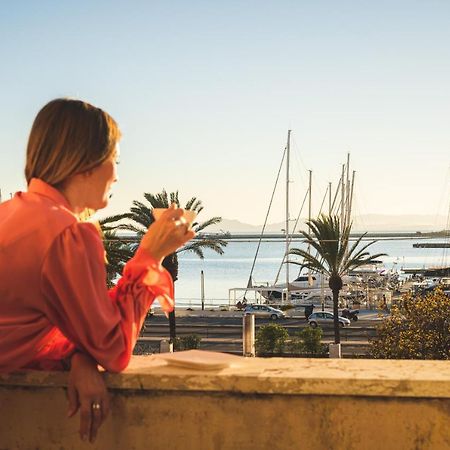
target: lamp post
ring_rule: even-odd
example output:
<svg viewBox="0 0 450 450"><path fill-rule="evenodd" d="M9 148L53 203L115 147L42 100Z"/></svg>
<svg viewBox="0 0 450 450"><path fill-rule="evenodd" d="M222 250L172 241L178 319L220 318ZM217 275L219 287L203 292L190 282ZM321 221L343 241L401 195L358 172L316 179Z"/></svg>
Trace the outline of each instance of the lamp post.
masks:
<svg viewBox="0 0 450 450"><path fill-rule="evenodd" d="M205 297L204 280L204 273L202 269L201 271L201 296L202 312L205 308Z"/></svg>

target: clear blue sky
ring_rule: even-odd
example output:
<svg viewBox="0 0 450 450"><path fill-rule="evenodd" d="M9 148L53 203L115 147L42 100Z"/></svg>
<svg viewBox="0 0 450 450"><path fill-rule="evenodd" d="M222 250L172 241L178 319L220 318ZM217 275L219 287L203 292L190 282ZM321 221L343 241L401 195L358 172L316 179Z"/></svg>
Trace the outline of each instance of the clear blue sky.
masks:
<svg viewBox="0 0 450 450"><path fill-rule="evenodd" d="M446 214L450 199L449 178L450 156L450 1L419 1L189 1L94 1L45 1L0 2L1 103L0 108L0 187L4 193L24 188L23 168L26 140L34 116L47 100L60 96L76 96L104 108L118 120L123 132L120 180L107 213L123 211L145 191L179 190L186 199L195 194L203 200L208 215L216 214L255 224L263 221L288 129L293 129L293 201L298 203L305 193L306 169L314 170L314 203L317 210L328 181L337 182L347 151L351 152L353 167L357 172L355 213L418 214ZM281 200L271 221L282 219Z"/></svg>

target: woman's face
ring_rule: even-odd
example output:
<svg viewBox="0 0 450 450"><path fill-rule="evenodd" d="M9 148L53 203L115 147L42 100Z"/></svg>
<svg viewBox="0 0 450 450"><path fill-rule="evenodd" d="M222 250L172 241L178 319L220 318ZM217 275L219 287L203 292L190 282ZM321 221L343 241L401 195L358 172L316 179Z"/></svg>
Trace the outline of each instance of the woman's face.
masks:
<svg viewBox="0 0 450 450"><path fill-rule="evenodd" d="M96 210L101 209L107 206L109 200L111 187L117 180L117 165L119 161L120 150L118 144L114 153L100 165L90 171L85 177L86 186L85 187L85 197L86 207Z"/></svg>

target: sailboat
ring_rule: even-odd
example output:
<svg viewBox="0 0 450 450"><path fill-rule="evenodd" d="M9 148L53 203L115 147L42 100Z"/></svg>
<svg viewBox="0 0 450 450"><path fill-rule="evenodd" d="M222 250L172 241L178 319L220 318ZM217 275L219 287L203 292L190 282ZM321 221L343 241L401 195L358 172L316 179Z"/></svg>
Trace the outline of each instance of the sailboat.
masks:
<svg viewBox="0 0 450 450"><path fill-rule="evenodd" d="M290 173L291 130L288 130L287 140L271 200L268 209L246 288L229 288L229 303L235 303L238 292L244 292L244 301L246 301L246 295L252 291L255 295L255 301L280 304L290 303L296 305L305 306L314 302L323 304L327 300L331 303L331 292L328 288L328 280L321 273L311 273L309 270L306 274L301 271L293 281L290 280L289 253L292 240L304 203L308 198L308 218L311 219L312 209L311 195L312 179L312 171L309 171L309 187L304 199L303 204L291 233L290 230ZM274 283L260 283L256 286L253 280L252 276L261 243L280 174L285 159L286 160L285 201L285 254ZM340 209L342 225L350 220L355 172L353 171L352 179L350 184L349 163L349 154L347 160L347 165L343 165L341 177L333 201L332 197L331 182L327 189L329 211L330 215L334 209ZM285 283L278 281L283 265L285 269ZM339 192L341 196L340 205L335 208ZM345 183L345 174L347 179Z"/></svg>

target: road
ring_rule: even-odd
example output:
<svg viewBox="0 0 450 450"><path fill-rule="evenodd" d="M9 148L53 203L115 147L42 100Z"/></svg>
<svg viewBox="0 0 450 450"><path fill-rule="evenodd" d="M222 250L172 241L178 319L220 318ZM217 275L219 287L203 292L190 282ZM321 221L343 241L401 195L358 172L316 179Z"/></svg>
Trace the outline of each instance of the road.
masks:
<svg viewBox="0 0 450 450"><path fill-rule="evenodd" d="M201 348L206 350L223 351L238 353L242 352L242 316L236 315L229 316L191 316L177 317L177 336L182 336L195 334L201 338ZM375 329L377 322L374 318L370 318L352 322L351 326L341 330L341 338L344 354L363 354L367 351L368 339L376 335ZM169 335L168 320L162 315L156 315L147 321L141 342L145 342L153 349L158 348L160 339L167 339ZM286 328L290 336L307 326L306 318L294 317L274 322L281 324ZM325 326L323 330L323 343L333 342L334 335L333 326ZM271 320L256 318L256 332L264 324L275 323Z"/></svg>

